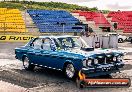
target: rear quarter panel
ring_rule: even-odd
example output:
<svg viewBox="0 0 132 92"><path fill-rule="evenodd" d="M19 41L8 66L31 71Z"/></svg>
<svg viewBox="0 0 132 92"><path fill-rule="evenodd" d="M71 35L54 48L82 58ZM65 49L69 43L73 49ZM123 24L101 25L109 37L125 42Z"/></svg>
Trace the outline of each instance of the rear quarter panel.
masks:
<svg viewBox="0 0 132 92"><path fill-rule="evenodd" d="M15 48L15 52L17 59L22 61L24 55L27 55L28 48L24 46L23 47Z"/></svg>

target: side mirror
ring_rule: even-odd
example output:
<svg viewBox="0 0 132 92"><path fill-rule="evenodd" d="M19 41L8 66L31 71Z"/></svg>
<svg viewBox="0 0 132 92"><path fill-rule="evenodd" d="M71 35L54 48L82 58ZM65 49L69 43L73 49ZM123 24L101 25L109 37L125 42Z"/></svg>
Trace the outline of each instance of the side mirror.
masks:
<svg viewBox="0 0 132 92"><path fill-rule="evenodd" d="M53 44L50 45L51 49L51 50L56 51L56 46Z"/></svg>
<svg viewBox="0 0 132 92"><path fill-rule="evenodd" d="M35 45L32 43L29 45L32 47Z"/></svg>

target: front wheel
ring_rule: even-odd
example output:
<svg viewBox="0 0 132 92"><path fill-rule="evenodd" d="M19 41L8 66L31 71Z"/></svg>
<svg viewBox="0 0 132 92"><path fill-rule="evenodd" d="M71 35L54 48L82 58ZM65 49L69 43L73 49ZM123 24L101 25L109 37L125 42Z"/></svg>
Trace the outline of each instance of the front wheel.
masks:
<svg viewBox="0 0 132 92"><path fill-rule="evenodd" d="M27 70L33 70L35 66L31 64L30 63L28 57L24 57L23 61L23 65L26 71Z"/></svg>
<svg viewBox="0 0 132 92"><path fill-rule="evenodd" d="M67 78L72 79L75 77L76 72L74 67L73 64L68 64L64 67L64 69L65 67L64 72Z"/></svg>

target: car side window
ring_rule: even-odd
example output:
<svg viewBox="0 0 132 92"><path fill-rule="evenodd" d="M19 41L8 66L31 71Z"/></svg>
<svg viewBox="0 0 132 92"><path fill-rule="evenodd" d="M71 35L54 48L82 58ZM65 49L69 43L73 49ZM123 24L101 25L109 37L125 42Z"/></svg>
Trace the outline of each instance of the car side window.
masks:
<svg viewBox="0 0 132 92"><path fill-rule="evenodd" d="M41 44L42 46L42 39L36 39L32 44L34 45L32 45L34 49L42 49Z"/></svg>
<svg viewBox="0 0 132 92"><path fill-rule="evenodd" d="M41 46L43 50L51 50L51 40L47 38L43 38L42 41L42 46Z"/></svg>

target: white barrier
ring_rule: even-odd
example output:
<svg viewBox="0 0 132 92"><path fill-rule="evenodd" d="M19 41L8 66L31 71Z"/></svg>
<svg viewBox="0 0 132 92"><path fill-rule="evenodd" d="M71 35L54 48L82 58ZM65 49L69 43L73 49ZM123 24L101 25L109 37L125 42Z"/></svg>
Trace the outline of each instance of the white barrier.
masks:
<svg viewBox="0 0 132 92"><path fill-rule="evenodd" d="M110 35L109 40L109 47L112 48L118 48L118 36L116 35Z"/></svg>
<svg viewBox="0 0 132 92"><path fill-rule="evenodd" d="M116 35L105 36L101 35L96 35L92 36L88 36L90 37L82 36L82 40L83 38L90 47L99 48L118 48L118 36Z"/></svg>
<svg viewBox="0 0 132 92"><path fill-rule="evenodd" d="M83 38L89 46L92 47L93 47L93 36L85 37L87 36L82 36L82 40Z"/></svg>
<svg viewBox="0 0 132 92"><path fill-rule="evenodd" d="M102 36L102 48L109 48L109 36Z"/></svg>

